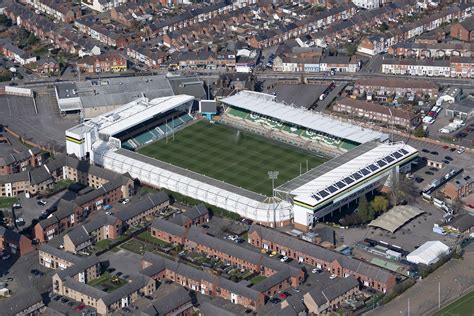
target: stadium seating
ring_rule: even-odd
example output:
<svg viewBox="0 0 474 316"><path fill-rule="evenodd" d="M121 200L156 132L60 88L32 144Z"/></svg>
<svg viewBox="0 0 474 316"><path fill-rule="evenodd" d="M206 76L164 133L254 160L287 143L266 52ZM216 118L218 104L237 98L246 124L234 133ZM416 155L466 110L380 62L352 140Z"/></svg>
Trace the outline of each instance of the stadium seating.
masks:
<svg viewBox="0 0 474 316"><path fill-rule="evenodd" d="M229 114L234 116L239 117L243 119L248 118L246 117L250 114L247 112L243 111L233 108L229 108L228 113Z"/></svg>
<svg viewBox="0 0 474 316"><path fill-rule="evenodd" d="M161 138L165 136L170 134L179 127L185 124L193 119L189 114L186 113L157 127L151 129L139 135L127 140L122 143L122 147L130 150L134 150L139 147Z"/></svg>

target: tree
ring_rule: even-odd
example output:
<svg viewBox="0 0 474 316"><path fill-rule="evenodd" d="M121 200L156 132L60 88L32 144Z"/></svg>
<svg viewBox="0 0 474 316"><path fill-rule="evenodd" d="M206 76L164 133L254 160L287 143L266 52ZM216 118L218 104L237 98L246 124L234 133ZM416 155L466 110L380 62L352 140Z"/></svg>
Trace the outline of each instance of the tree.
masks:
<svg viewBox="0 0 474 316"><path fill-rule="evenodd" d="M39 42L39 40L35 35L31 33L28 38L27 40L27 44L29 45L33 45Z"/></svg>
<svg viewBox="0 0 474 316"><path fill-rule="evenodd" d="M392 175L390 183L391 188L389 197L390 199L390 204L394 206L403 200L405 200L408 202L413 202L419 195L419 191L416 187L412 181L404 176L394 173Z"/></svg>
<svg viewBox="0 0 474 316"><path fill-rule="evenodd" d="M377 214L382 213L387 211L389 206L389 201L383 196L379 196L381 195L377 196L376 196L370 204L370 208Z"/></svg>
<svg viewBox="0 0 474 316"><path fill-rule="evenodd" d="M363 222L368 222L366 221L370 220L370 215L369 204L368 202L365 194L364 194L359 198L358 213L358 214L360 218Z"/></svg>
<svg viewBox="0 0 474 316"><path fill-rule="evenodd" d="M379 26L379 30L383 32L384 31L388 30L389 28L388 24L385 22L381 22L383 23Z"/></svg>
<svg viewBox="0 0 474 316"><path fill-rule="evenodd" d="M10 27L12 25L12 21L6 16L2 14L0 16L0 25L2 25L6 27Z"/></svg>
<svg viewBox="0 0 474 316"><path fill-rule="evenodd" d="M414 134L415 137L419 137L420 138L425 136L425 131L422 125L419 126L415 129Z"/></svg>
<svg viewBox="0 0 474 316"><path fill-rule="evenodd" d="M355 44L347 44L345 48L347 53L349 56L353 56L356 53L357 49L357 45Z"/></svg>

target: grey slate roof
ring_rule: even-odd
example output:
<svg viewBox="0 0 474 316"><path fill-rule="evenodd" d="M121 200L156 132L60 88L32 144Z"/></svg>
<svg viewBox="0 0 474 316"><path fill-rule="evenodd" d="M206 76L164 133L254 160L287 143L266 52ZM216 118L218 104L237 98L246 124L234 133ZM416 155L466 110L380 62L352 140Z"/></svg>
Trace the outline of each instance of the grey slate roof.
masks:
<svg viewBox="0 0 474 316"><path fill-rule="evenodd" d="M59 270L56 272L61 279L65 279L67 277L73 277L81 272L82 272L91 267L96 265L100 262L98 258L99 257L93 256L82 258L77 258L80 260L78 260L71 266L63 270Z"/></svg>
<svg viewBox="0 0 474 316"><path fill-rule="evenodd" d="M166 315L174 310L179 307L192 302L192 300L187 291L183 287L179 287L163 297L160 297L159 299L152 302L149 307L144 310L143 313L151 316L155 316L155 315L159 316Z"/></svg>
<svg viewBox="0 0 474 316"><path fill-rule="evenodd" d="M149 194L143 197L138 201L134 203L129 204L123 209L122 209L114 214L123 221L126 221L136 216L170 200L168 196L165 192L161 191L160 192Z"/></svg>
<svg viewBox="0 0 474 316"><path fill-rule="evenodd" d="M237 316L237 314L235 314L209 302L203 302L199 307L200 312L205 316L216 316L214 315L223 316Z"/></svg>
<svg viewBox="0 0 474 316"><path fill-rule="evenodd" d="M194 220L206 214L209 214L209 211L205 205L201 203L202 204L197 205L182 214L192 220Z"/></svg>
<svg viewBox="0 0 474 316"><path fill-rule="evenodd" d="M77 246L86 242L91 239L91 237L86 230L84 226L85 225L81 225L77 227L68 232L66 235L68 235L72 243L76 246Z"/></svg>
<svg viewBox="0 0 474 316"><path fill-rule="evenodd" d="M92 232L104 226L109 225L114 225L118 219L118 218L113 215L109 215L101 213L92 220L83 225L85 230L90 234Z"/></svg>
<svg viewBox="0 0 474 316"><path fill-rule="evenodd" d="M72 254L62 250L58 249L47 244L41 244L38 249L53 256L60 258L68 262L75 264L79 263L82 259Z"/></svg>
<svg viewBox="0 0 474 316"><path fill-rule="evenodd" d="M150 279L151 278L145 275L137 274L130 276L130 282L108 294L102 298L103 302L108 306L137 291L145 286Z"/></svg>
<svg viewBox="0 0 474 316"><path fill-rule="evenodd" d="M165 220L158 218L153 221L151 227L177 236L183 236L185 233L185 228Z"/></svg>
<svg viewBox="0 0 474 316"><path fill-rule="evenodd" d="M3 236L6 241L20 241L22 235L17 232L14 231L6 228L2 226L0 226L0 236Z"/></svg>
<svg viewBox="0 0 474 316"><path fill-rule="evenodd" d="M43 301L41 295L35 289L29 288L14 294L16 295L8 299L0 304L0 310L1 310L0 314L7 316L11 316L15 315L36 304Z"/></svg>
<svg viewBox="0 0 474 316"><path fill-rule="evenodd" d="M95 299L99 299L104 297L108 294L107 293L100 290L84 283L82 283L70 277L67 277L64 282L64 286L78 292L82 293Z"/></svg>

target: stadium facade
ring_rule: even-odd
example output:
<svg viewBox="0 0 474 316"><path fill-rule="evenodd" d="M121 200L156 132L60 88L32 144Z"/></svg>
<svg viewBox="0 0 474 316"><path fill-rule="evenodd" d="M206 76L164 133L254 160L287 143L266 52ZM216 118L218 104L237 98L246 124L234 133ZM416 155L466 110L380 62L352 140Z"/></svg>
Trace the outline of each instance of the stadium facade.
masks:
<svg viewBox="0 0 474 316"><path fill-rule="evenodd" d="M317 220L355 199L362 193L382 185L392 171L396 171L416 156L416 149L401 143L391 144L386 141L387 136L379 132L342 122L330 117L296 108L277 102L274 96L255 92L243 91L219 101L224 110L221 116L223 122L310 150L329 151L334 158L275 189L273 197L268 197L138 153L134 149L171 135L192 121L191 112L194 97L185 95L158 98L150 100L143 97L83 123L66 131L67 153L120 173L128 173L144 184L154 187L167 189L233 212L262 224L274 227L286 225L293 222L302 229L310 227Z"/></svg>

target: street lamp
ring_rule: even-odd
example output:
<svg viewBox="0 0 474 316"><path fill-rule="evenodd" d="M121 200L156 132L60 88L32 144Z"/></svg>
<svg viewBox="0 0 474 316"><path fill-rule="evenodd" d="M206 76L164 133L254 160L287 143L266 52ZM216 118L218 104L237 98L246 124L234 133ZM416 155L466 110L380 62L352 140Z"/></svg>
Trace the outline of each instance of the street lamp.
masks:
<svg viewBox="0 0 474 316"><path fill-rule="evenodd" d="M267 174L268 174L268 178L272 180L272 196L274 196L274 183L277 178L278 178L279 172L280 171L268 171Z"/></svg>

